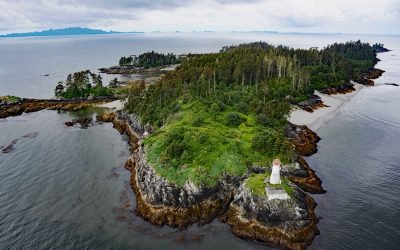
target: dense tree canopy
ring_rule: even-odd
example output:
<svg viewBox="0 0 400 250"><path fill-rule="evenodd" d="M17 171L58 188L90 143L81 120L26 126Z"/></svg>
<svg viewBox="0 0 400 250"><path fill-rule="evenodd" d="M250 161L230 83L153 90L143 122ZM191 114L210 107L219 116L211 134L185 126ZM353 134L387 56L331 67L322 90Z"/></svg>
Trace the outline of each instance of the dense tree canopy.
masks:
<svg viewBox="0 0 400 250"><path fill-rule="evenodd" d="M86 70L73 73L68 75L66 81L59 81L55 89L55 96L58 97L70 99L71 98L86 98L90 96L97 97L108 97L113 95L119 92L115 89L118 85L117 79L114 79L110 82L109 87L104 87L103 84L102 77L93 73L90 70Z"/></svg>
<svg viewBox="0 0 400 250"><path fill-rule="evenodd" d="M356 42L336 43L320 50L315 48L307 49L295 49L284 46L274 46L261 42L223 48L220 52L186 57L175 71L167 73L158 83L149 86L139 85L131 89L126 107L129 111L139 115L144 123L148 122L159 128L157 132L145 141L150 161L160 174L179 184L189 179L199 182L211 182L223 173L240 174L251 164L265 164L275 157L279 157L286 163L294 160L294 151L284 136L283 132L290 109L290 105L307 99L315 89L337 86L357 78L376 63L376 53L373 47L366 43Z"/></svg>
<svg viewBox="0 0 400 250"><path fill-rule="evenodd" d="M376 60L375 50L368 44L357 41L330 45L321 50L313 49L295 49L283 46L274 46L261 42L223 48L220 53L205 54L187 58L182 63L176 70L165 75L160 82L145 89L136 89L131 93L127 107L130 111L140 115L145 122L161 125L170 114L176 112L176 106L182 98L199 99L205 102L220 102L230 106L246 106L250 110L259 114L263 113L267 117L273 116L274 113L285 114L289 111L288 101L293 100L297 102L305 99L315 90L339 85L356 78L375 64Z"/></svg>
<svg viewBox="0 0 400 250"><path fill-rule="evenodd" d="M144 68L159 67L167 65L178 64L179 64L181 59L174 54L172 53L165 54L157 53L153 51L149 52L148 52L141 54L138 56L121 57L119 61L119 65L123 67L124 66L139 67Z"/></svg>

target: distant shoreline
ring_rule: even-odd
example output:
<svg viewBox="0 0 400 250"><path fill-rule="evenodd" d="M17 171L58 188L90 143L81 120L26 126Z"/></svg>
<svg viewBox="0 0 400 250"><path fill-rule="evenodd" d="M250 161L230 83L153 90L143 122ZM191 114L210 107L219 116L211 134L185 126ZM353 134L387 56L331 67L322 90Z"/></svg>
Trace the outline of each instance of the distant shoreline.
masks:
<svg viewBox="0 0 400 250"><path fill-rule="evenodd" d="M99 35L120 34L145 33L143 32L134 32L136 31L128 32L105 31L103 30L97 29L93 29L77 27L70 27L72 28L56 29L52 29L40 31L28 32L16 33L12 33L0 35L0 38L7 38L30 37L40 37L63 36L72 36L93 35Z"/></svg>

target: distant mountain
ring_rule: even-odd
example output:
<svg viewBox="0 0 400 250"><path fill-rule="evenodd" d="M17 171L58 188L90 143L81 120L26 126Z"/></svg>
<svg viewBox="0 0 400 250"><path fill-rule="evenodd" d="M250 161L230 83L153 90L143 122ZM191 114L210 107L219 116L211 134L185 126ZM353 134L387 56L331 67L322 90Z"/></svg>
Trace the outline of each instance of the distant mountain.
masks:
<svg viewBox="0 0 400 250"><path fill-rule="evenodd" d="M57 29L52 29L41 31L34 32L20 33L13 33L4 35L0 35L0 37L18 37L39 36L55 36L74 35L86 35L103 34L107 34L128 33L143 33L141 32L126 32L106 31L98 29L93 29L77 27L69 27L71 28Z"/></svg>

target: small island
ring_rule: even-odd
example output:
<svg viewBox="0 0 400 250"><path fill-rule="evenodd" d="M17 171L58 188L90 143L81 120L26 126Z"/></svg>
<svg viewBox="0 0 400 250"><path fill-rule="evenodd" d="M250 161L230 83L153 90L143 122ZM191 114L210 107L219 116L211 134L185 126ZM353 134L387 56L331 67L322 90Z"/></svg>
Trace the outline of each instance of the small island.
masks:
<svg viewBox="0 0 400 250"><path fill-rule="evenodd" d="M152 51L141 54L137 56L133 55L125 57L125 56L121 57L119 61L119 65L108 68L101 68L98 70L102 73L113 74L134 74L148 72L156 72L169 71L175 69L176 66L181 63L183 56L178 56L172 53L165 54Z"/></svg>
<svg viewBox="0 0 400 250"><path fill-rule="evenodd" d="M152 70L169 65L176 65L176 69L165 72L158 81L146 85L144 80L122 88L115 78L105 88L100 75L87 71L76 72L67 76L66 80L57 84L54 94L59 98L52 100L27 100L9 96L0 99L0 118L36 110L32 103L42 108L73 110L77 103L87 105L100 102L126 98L124 109L99 115L98 120L113 123L115 128L129 136L132 153L125 166L131 173L131 185L136 195L136 214L155 225L166 225L183 229L195 223L203 225L217 218L230 226L233 233L241 238L260 241L274 247L289 249L305 249L318 233L317 220L314 210L316 205L309 193L325 193L321 181L303 158L317 152L318 135L305 126L294 125L288 121L290 111L296 106L310 112L325 105L314 93L315 90L331 95L354 91L353 80L369 86L383 71L373 68L378 60L376 55L384 49L383 44L372 45L358 41L330 44L323 49L297 49L260 42L223 47L219 53L199 54L179 58L172 54L145 53L137 57L121 57L119 68L106 69L102 72L118 74L135 73L142 69Z"/></svg>
<svg viewBox="0 0 400 250"><path fill-rule="evenodd" d="M92 73L89 69L85 71L82 71L73 73L68 75L66 81L60 81L55 88L54 92L56 97L64 99L81 98L89 99L90 100L97 97L108 97L121 98L128 93L127 88L120 87L120 83L117 78L115 78L109 82L108 86L103 86L103 83L101 75Z"/></svg>
<svg viewBox="0 0 400 250"><path fill-rule="evenodd" d="M323 49L295 49L283 46L274 46L261 42L225 47L219 52L183 58L176 70L166 73L157 83L149 85L137 85L130 90L124 110L105 114L99 119L110 122L121 132L129 135L134 154L125 165L132 173L131 184L137 199L136 213L154 225L167 225L183 229L194 223L201 225L208 223L217 218L230 225L233 233L242 238L261 241L275 247L304 250L318 232L316 216L314 212L315 202L307 193L324 193L321 182L303 158L316 152L319 136L305 126L299 126L286 121L294 105L310 112L325 105L314 93L315 89L328 94L348 93L355 90L351 80L359 80L368 86L382 71L373 68L377 61L376 53L381 50L366 43L357 41L330 45ZM278 158L280 176L279 183L269 181L274 168L271 164L274 158Z"/></svg>

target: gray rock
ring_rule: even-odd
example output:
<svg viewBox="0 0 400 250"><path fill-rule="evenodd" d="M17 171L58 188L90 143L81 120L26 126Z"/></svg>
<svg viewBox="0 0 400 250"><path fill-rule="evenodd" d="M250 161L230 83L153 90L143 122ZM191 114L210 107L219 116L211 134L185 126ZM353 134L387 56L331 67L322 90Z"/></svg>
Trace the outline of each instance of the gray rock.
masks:
<svg viewBox="0 0 400 250"><path fill-rule="evenodd" d="M240 185L240 186L234 197L233 204L239 207L243 210L243 215L247 220L255 219L260 223L266 226L271 226L277 223L281 223L285 221L299 221L312 219L308 212L307 205L305 201L306 194L298 188L293 185L294 193L290 198L286 200L274 199L269 201L267 196L253 196L251 192L246 186L245 182Z"/></svg>

